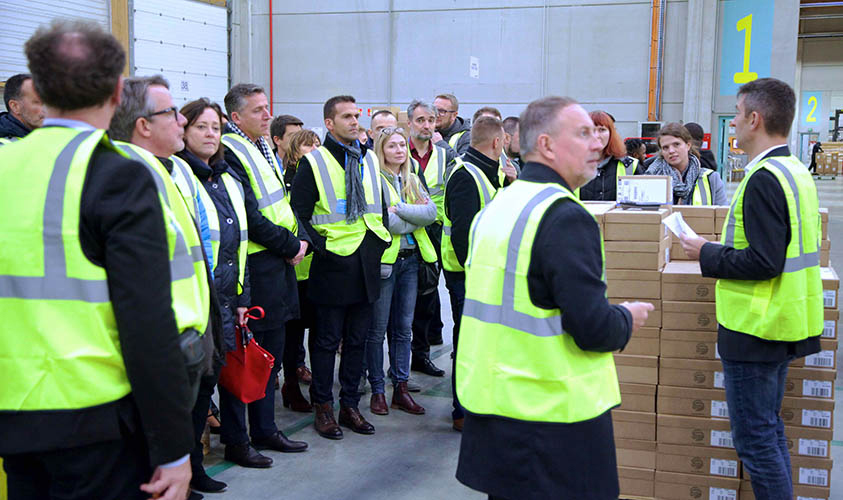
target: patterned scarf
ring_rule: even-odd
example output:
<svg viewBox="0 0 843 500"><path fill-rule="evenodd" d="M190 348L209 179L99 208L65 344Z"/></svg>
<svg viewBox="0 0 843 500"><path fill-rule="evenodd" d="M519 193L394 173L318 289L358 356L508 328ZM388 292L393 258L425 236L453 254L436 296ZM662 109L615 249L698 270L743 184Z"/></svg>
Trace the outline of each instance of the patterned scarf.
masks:
<svg viewBox="0 0 843 500"><path fill-rule="evenodd" d="M266 140L263 136L259 137L256 143L251 140L234 122L230 121L226 125L226 132L234 133L253 143L261 152L271 168L275 171L273 159L273 153ZM275 175L281 175L278 171Z"/></svg>
<svg viewBox="0 0 843 500"><path fill-rule="evenodd" d="M688 197L692 191L700 174L700 160L694 155L689 153L689 163L686 171L685 180L683 181L682 176L679 172L668 164L665 159L660 156L651 164L646 173L648 175L668 175L672 177L673 195L681 201Z"/></svg>
<svg viewBox="0 0 843 500"><path fill-rule="evenodd" d="M361 171L363 167L362 158L362 152L358 141L355 141L350 147L339 141L329 132L325 141L329 138L341 147L345 153L345 162L346 200L346 220L349 224L353 223L366 212L366 203Z"/></svg>

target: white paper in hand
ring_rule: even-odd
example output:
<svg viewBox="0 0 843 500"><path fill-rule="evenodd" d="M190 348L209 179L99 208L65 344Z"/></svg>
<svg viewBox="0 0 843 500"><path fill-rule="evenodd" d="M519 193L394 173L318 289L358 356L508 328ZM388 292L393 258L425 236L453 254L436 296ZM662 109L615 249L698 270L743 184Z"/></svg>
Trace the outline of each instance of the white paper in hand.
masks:
<svg viewBox="0 0 843 500"><path fill-rule="evenodd" d="M698 236L684 220L681 212L675 212L664 219L664 223L672 233L678 237L684 234L687 237L696 237Z"/></svg>

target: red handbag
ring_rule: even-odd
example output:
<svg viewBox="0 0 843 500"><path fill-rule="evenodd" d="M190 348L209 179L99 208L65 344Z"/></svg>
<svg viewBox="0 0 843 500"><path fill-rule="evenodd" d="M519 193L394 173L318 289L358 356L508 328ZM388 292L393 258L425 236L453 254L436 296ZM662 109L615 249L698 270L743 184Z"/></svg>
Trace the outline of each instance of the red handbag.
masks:
<svg viewBox="0 0 843 500"><path fill-rule="evenodd" d="M266 388L275 359L271 354L258 345L254 339L252 333L246 325L238 325L235 329L237 350L227 353L226 364L221 370L219 380L220 385L244 403L250 403L265 397ZM262 319L265 314L261 307L255 306L247 311L246 317L257 320ZM256 312L256 316L251 315L252 311Z"/></svg>

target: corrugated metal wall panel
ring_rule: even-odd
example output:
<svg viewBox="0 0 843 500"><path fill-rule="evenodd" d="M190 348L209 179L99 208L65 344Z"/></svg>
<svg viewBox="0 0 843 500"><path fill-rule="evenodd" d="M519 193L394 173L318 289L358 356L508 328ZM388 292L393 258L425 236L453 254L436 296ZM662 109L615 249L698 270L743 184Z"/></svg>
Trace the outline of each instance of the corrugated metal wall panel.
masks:
<svg viewBox="0 0 843 500"><path fill-rule="evenodd" d="M228 89L228 48L227 13L225 8L188 0L133 0L133 74L138 76L160 74L169 80L175 104L179 106L198 97L207 97L222 105L224 96Z"/></svg>
<svg viewBox="0 0 843 500"><path fill-rule="evenodd" d="M0 81L4 81L11 76L18 73L28 72L27 63L23 51L23 47L26 41L36 30L41 24L47 24L57 18L80 18L98 22L108 29L110 25L109 10L109 2L105 0L74 0L70 2L66 0L29 0L20 2L6 1L0 2L0 18L4 27L0 32Z"/></svg>

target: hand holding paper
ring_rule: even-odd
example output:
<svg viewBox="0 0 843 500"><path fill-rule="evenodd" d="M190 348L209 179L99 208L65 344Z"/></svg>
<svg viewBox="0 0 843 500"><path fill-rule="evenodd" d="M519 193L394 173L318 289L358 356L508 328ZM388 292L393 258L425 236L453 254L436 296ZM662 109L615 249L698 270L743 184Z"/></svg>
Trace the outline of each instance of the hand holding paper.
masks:
<svg viewBox="0 0 843 500"><path fill-rule="evenodd" d="M664 223L672 233L678 237L685 235L691 237L699 237L688 224L683 219L682 213L678 212L674 212L669 216L664 219Z"/></svg>

